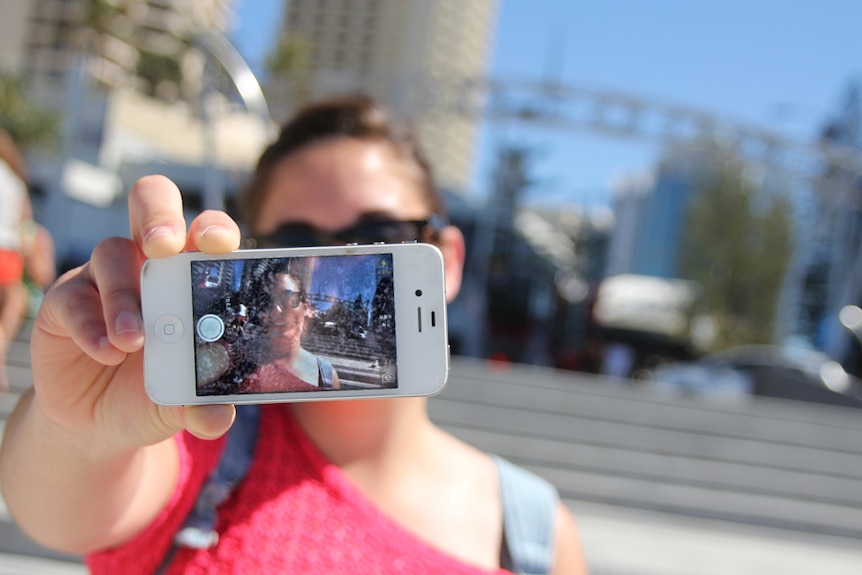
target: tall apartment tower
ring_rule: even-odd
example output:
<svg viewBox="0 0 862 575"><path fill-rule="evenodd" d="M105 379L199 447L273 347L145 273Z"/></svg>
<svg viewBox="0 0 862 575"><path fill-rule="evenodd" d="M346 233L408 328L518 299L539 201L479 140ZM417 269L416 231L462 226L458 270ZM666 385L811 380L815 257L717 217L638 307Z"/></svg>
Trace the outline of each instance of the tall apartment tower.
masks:
<svg viewBox="0 0 862 575"><path fill-rule="evenodd" d="M231 13L231 0L124 0L88 2L84 0L0 0L3 17L0 21L0 68L23 75L36 93L42 96L61 93L76 56L85 50L92 55L89 64L90 75L106 86L135 86L154 93L181 92L184 86L147 86L146 68L170 77L172 67L179 72L187 86L199 81L194 69L200 69L200 61L188 61L188 42L198 30L226 31Z"/></svg>
<svg viewBox="0 0 862 575"><path fill-rule="evenodd" d="M281 120L303 101L329 95L360 91L374 96L415 125L439 183L454 190L465 190L469 181L478 120L454 109L445 93L462 82L486 78L496 18L498 0L304 0L287 0L280 42L289 45L286 69L271 81L267 89L269 100L276 120Z"/></svg>

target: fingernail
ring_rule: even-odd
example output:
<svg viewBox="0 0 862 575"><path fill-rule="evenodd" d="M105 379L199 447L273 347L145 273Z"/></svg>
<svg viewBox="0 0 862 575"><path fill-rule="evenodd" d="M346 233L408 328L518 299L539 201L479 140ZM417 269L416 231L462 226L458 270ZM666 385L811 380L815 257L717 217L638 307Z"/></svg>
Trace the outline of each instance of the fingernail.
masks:
<svg viewBox="0 0 862 575"><path fill-rule="evenodd" d="M119 335L134 334L139 334L141 331L141 324L137 317L133 313L126 311L121 311L118 315L115 321L115 333Z"/></svg>
<svg viewBox="0 0 862 575"><path fill-rule="evenodd" d="M205 236L216 234L225 235L230 232L222 226L216 225L210 225L202 230L201 237L207 237Z"/></svg>
<svg viewBox="0 0 862 575"><path fill-rule="evenodd" d="M169 236L173 236L174 232L172 228L168 226L156 226L149 229L145 236L145 240L149 241Z"/></svg>

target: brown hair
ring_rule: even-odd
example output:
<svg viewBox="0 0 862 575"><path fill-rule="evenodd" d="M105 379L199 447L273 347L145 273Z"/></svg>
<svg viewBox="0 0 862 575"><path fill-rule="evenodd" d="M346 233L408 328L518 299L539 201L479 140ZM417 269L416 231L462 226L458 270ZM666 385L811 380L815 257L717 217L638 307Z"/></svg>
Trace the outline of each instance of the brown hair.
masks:
<svg viewBox="0 0 862 575"><path fill-rule="evenodd" d="M415 137L405 124L394 120L379 103L367 96L357 95L328 99L302 108L282 126L277 140L266 149L261 156L248 186L240 199L241 216L249 229L253 229L265 197L273 169L281 160L293 153L318 143L345 138L389 143L400 158L412 164L419 174L419 184L432 212L443 216L444 210L442 197L436 187L430 166Z"/></svg>

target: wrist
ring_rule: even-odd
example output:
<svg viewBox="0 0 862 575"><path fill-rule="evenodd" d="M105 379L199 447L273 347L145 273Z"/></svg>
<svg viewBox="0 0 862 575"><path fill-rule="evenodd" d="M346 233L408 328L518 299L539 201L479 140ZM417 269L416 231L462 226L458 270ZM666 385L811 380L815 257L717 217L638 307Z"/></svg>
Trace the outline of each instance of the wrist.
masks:
<svg viewBox="0 0 862 575"><path fill-rule="evenodd" d="M21 433L29 436L44 445L46 449L56 452L58 457L63 457L87 465L116 458L130 457L140 446L131 445L127 442L121 442L93 425L70 425L68 421L53 417L51 411L44 408L38 399L38 395L31 389L23 395L16 410L21 412Z"/></svg>

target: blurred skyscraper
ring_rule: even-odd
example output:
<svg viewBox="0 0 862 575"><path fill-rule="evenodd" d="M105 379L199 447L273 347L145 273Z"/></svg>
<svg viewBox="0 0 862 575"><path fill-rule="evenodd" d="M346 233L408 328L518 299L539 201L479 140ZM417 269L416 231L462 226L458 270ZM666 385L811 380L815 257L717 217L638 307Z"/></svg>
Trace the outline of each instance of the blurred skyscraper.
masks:
<svg viewBox="0 0 862 575"><path fill-rule="evenodd" d="M70 69L74 68L77 56L84 50L92 56L88 66L90 75L108 87L135 87L143 91L169 98L178 96L200 84L201 55L189 50L188 40L201 30L225 31L229 22L232 0L132 0L111 2L104 0L5 0L2 4L3 17L0 21L0 68L23 75L38 97L48 99L62 95Z"/></svg>
<svg viewBox="0 0 862 575"><path fill-rule="evenodd" d="M682 161L678 158L667 158L648 173L633 175L618 183L613 204L616 222L609 252L608 275L623 273L641 274L669 279L678 277L677 265L684 217L690 198L694 192L696 178L701 169L689 159Z"/></svg>
<svg viewBox="0 0 862 575"><path fill-rule="evenodd" d="M275 120L282 120L295 107L307 100L327 95L360 91L374 96L415 123L441 185L463 191L469 180L479 119L458 112L447 97L447 89L465 80L479 80L487 76L496 19L497 0L305 0L288 0L279 42L267 94Z"/></svg>

